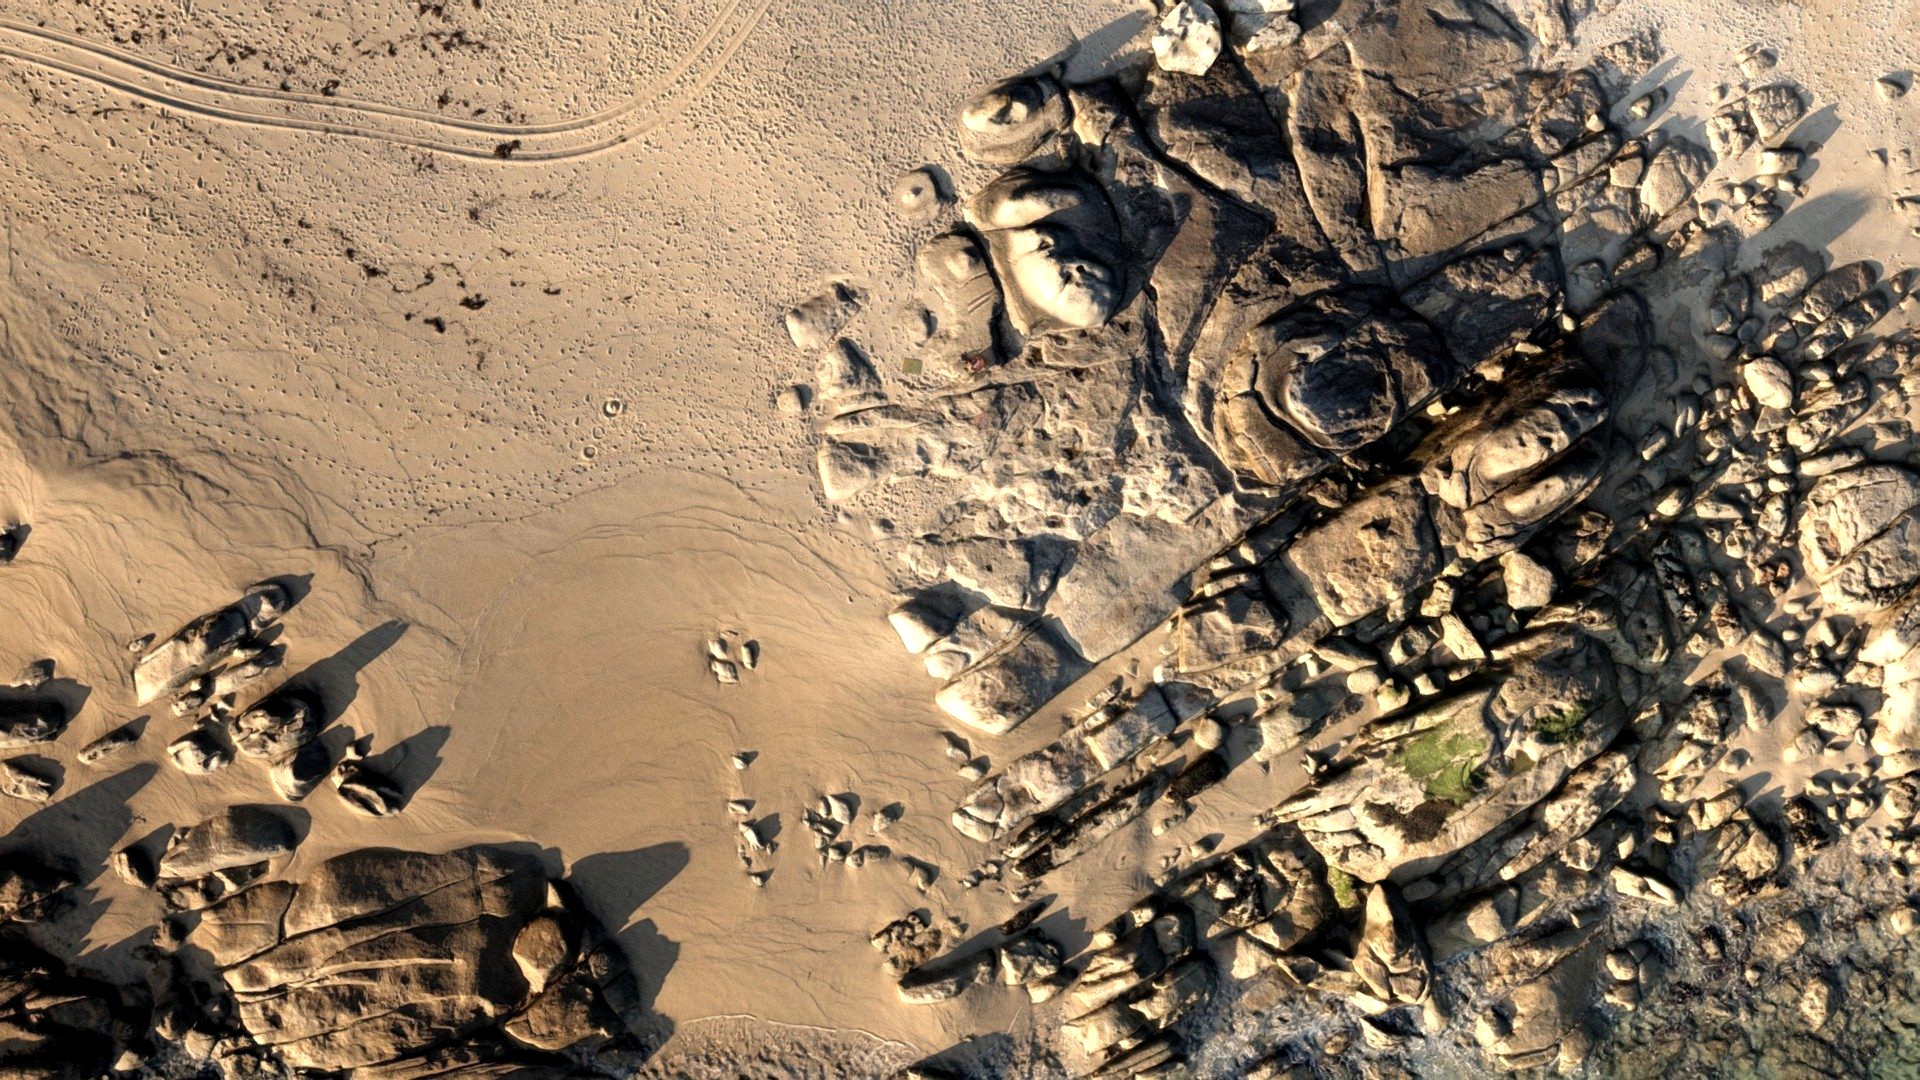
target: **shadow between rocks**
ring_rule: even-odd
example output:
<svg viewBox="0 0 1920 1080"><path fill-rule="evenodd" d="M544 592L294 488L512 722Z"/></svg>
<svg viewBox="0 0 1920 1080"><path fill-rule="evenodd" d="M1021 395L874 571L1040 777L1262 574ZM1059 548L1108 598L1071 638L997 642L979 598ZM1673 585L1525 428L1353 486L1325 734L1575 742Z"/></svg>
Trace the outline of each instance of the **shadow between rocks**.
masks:
<svg viewBox="0 0 1920 1080"><path fill-rule="evenodd" d="M654 1010L659 988L678 958L680 945L663 935L649 918L629 923L645 904L686 867L691 857L687 845L679 842L667 842L629 851L591 854L573 862L566 879L587 909L605 928L626 955L638 985L638 994L644 1018L635 1033L651 1040L655 1046L662 1045L674 1030L673 1021Z"/></svg>
<svg viewBox="0 0 1920 1080"><path fill-rule="evenodd" d="M0 855L23 854L44 865L70 875L77 883L66 892L71 902L35 928L50 939L44 946L65 945L48 951L69 955L79 945L107 908L89 883L104 870L114 845L134 822L129 800L157 774L158 765L147 763L130 768L57 800L24 819L0 841Z"/></svg>

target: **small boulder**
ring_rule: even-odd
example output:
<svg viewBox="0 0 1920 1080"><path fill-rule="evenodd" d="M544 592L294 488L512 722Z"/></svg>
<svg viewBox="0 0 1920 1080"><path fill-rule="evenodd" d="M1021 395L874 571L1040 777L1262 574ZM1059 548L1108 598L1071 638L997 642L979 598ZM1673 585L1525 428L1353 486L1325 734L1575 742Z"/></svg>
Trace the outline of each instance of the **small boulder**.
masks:
<svg viewBox="0 0 1920 1080"><path fill-rule="evenodd" d="M1777 359L1762 356L1750 361L1742 368L1743 381L1756 400L1764 406L1777 409L1786 409L1792 407L1794 400L1794 386L1791 374Z"/></svg>
<svg viewBox="0 0 1920 1080"><path fill-rule="evenodd" d="M159 863L158 875L161 880L186 880L270 860L291 853L299 841L292 821L273 807L246 804L232 807L176 834Z"/></svg>

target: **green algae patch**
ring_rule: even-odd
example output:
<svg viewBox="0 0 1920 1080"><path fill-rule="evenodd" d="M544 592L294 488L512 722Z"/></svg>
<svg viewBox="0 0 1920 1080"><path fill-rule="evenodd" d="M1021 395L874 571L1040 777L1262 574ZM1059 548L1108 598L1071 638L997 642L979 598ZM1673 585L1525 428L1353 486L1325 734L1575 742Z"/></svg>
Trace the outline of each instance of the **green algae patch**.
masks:
<svg viewBox="0 0 1920 1080"><path fill-rule="evenodd" d="M1489 746L1488 740L1452 731L1443 724L1407 742L1390 760L1422 785L1431 798L1462 806L1478 792L1480 784L1479 765Z"/></svg>
<svg viewBox="0 0 1920 1080"><path fill-rule="evenodd" d="M1327 882L1332 896L1338 908L1344 911L1350 911L1359 907L1363 901L1357 886L1357 881L1351 874L1337 867L1329 866L1327 873Z"/></svg>
<svg viewBox="0 0 1920 1080"><path fill-rule="evenodd" d="M1542 743L1553 745L1575 742L1584 735L1591 710L1591 702L1583 702L1557 713L1549 714L1535 723L1532 731Z"/></svg>

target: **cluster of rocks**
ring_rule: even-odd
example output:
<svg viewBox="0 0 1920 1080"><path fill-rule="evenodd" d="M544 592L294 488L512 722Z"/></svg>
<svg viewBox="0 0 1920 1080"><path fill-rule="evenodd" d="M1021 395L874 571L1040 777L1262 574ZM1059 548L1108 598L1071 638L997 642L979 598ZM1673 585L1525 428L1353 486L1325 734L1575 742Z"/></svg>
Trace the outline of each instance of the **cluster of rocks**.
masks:
<svg viewBox="0 0 1920 1080"><path fill-rule="evenodd" d="M642 1019L639 990L625 957L561 881L551 880L535 853L482 845L439 854L363 848L324 862L298 882L261 880L257 868L290 852L296 839L290 823L271 808L240 807L180 833L158 864L163 887L191 896L192 917L174 917L135 957L146 969L145 983L111 983L79 973L34 943L34 925L81 901L73 880L12 855L0 868L1 1069L14 1076L89 1078L110 1075L188 1075L212 1065L223 1076L346 1075L387 1078L630 1075L651 1049L634 1031Z"/></svg>
<svg viewBox="0 0 1920 1080"><path fill-rule="evenodd" d="M999 882L1022 904L1050 872L1139 821L1170 837L1209 790L1263 769L1271 806L1228 851L1198 840L1162 857L1158 889L1040 980L1086 1075L1181 1075L1202 1061L1259 1075L1388 1074L1444 1044L1508 1071L1618 1064L1678 978L1696 997L1759 924L1742 913L1815 891L1819 860L1912 858L1920 739L1920 484L1907 413L1920 351L1887 317L1910 309L1919 275L1828 258L1771 232L1804 194L1811 153L1794 129L1811 104L1765 47L1742 53L1697 142L1663 127L1658 42L1634 37L1569 68L1543 60L1578 20L1531 20L1537 38L1469 0L1336 3L1297 26L1286 3L1166 3L1137 50L1103 65L1058 64L991 87L961 113L962 148L1003 173L923 217L936 223L918 262L929 300L921 380L887 380L840 334L856 304L812 344L825 352L820 470L829 499L893 514L912 484L943 494L901 552L917 584L891 617L902 641L941 680L940 707L990 737L1100 687L1064 734L991 770L963 798L951 822L989 850L968 884ZM875 938L913 962L894 972L908 1001L940 1001L980 984L1022 928L946 948L925 917ZM1264 1024L1260 1061L1222 1061L1207 1034ZM1814 1029L1829 1022L1839 991L1823 976L1792 1005ZM1359 1038L1307 1040L1331 1017Z"/></svg>
<svg viewBox="0 0 1920 1080"><path fill-rule="evenodd" d="M78 920L91 895L73 872L45 866L27 844L10 842L0 858L0 1071L10 1076L83 1078L157 1075L430 1077L631 1075L649 1053L639 988L625 956L564 882L550 875L536 851L483 845L444 853L354 849L288 880L285 873L308 828L306 811L294 806L326 779L350 808L374 817L394 813L407 799L398 783L364 763L369 741L328 737L332 715L316 682L297 678L260 695L254 684L280 665L285 649L272 638L295 596L281 583L266 583L155 644L137 642L131 682L140 705L163 701L194 726L167 746L167 757L189 773L209 773L243 757L259 761L281 803L231 805L186 828L167 827L113 853L108 861L121 878L155 892L165 912L157 929L137 935L123 970L110 980L67 960L63 926ZM50 742L68 726L70 699L49 660L0 691L0 731L13 747ZM113 728L77 751L87 767L111 767L142 739L149 716ZM44 803L56 793L55 773L14 758L0 777L7 793Z"/></svg>
<svg viewBox="0 0 1920 1080"><path fill-rule="evenodd" d="M53 660L43 660L28 666L12 682L0 688L0 752L47 746L59 738L69 727L74 717L67 700L52 689L56 669ZM62 777L55 763L37 754L26 753L0 760L0 793L35 804L49 801L58 790ZM94 747L81 751L83 761Z"/></svg>
<svg viewBox="0 0 1920 1080"><path fill-rule="evenodd" d="M300 802L325 780L349 807L371 816L388 816L403 808L407 795L393 778L368 766L371 736L344 740L324 739L333 718L321 687L297 677L263 695L254 695L255 684L283 665L287 646L276 640L282 618L296 600L286 584L271 580L254 587L233 604L201 615L141 655L132 669L137 702L143 705L167 698L172 716L187 719L191 727L166 745L167 758L180 770L202 776L228 767L239 755L257 761L267 773L275 791L288 802ZM108 734L88 749L107 752L136 740L141 729L129 725ZM255 700L240 708L243 695Z"/></svg>
<svg viewBox="0 0 1920 1080"><path fill-rule="evenodd" d="M896 977L901 1001L911 1004L930 1004L952 999L971 987L994 981L1006 986L1023 988L1034 1003L1047 1002L1069 981L1062 968L1066 956L1060 944L1033 923L1047 906L1036 902L996 927L986 944L972 939L942 954L943 943L966 935L966 923L950 915L942 926L933 925L925 911L913 911L876 931L869 942L884 954L887 970Z"/></svg>
<svg viewBox="0 0 1920 1080"><path fill-rule="evenodd" d="M897 862L904 868L912 885L924 894L939 873L933 864L897 852L883 837L904 814L904 806L898 802L886 804L862 818L860 796L850 791L821 795L813 806L804 808L800 814L820 867L862 868L871 864ZM745 875L755 887L764 887L772 877L771 856L779 850L777 817L755 816L756 800L737 797L728 801L727 809L739 836L735 849Z"/></svg>
<svg viewBox="0 0 1920 1080"><path fill-rule="evenodd" d="M756 669L760 659L761 646L757 640L750 639L736 643L729 633L709 639L707 646L708 669L718 684L733 685L739 682L743 672Z"/></svg>

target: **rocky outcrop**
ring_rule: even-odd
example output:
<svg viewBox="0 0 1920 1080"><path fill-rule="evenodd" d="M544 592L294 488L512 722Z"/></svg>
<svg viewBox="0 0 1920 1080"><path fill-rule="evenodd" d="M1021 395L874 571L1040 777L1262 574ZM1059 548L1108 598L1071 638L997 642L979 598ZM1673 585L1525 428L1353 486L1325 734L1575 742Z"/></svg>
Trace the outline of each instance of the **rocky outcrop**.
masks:
<svg viewBox="0 0 1920 1080"><path fill-rule="evenodd" d="M72 879L14 854L0 860L0 1072L20 1077L83 1078L157 1070L168 1075L216 1060L246 1076L292 1072L373 1077L630 1075L650 1049L633 1031L641 1016L639 989L624 956L563 883L551 880L533 853L481 845L438 854L366 848L327 860L297 882L262 879L252 860L269 860L292 844L286 822L260 808L242 808L184 831L161 860L160 888L195 890L197 909L132 954L149 975L128 986L85 976L35 943L37 924L60 918L81 901ZM129 866L145 857L130 847Z"/></svg>
<svg viewBox="0 0 1920 1080"><path fill-rule="evenodd" d="M1808 96L1767 74L1776 56L1750 48L1695 139L1660 120L1672 89L1638 85L1663 59L1651 36L1595 46L1585 67L1559 67L1581 5L1516 5L1512 18L1459 0L1352 0L1296 17L1291 2L1164 3L1130 54L1081 77L1069 62L990 89L968 112L969 141L994 130L995 176L920 259L930 290L979 314L925 349L932 387L881 380L889 456L873 479L938 485L940 511L909 529L903 558L921 581L894 613L901 640L947 682L936 700L991 736L1044 712L1073 718L1065 735L1007 760L967 792L951 823L987 849L965 885L1007 880L1021 902L1064 860L1144 851L1156 885L1065 967L1063 1046L1091 1076L1160 1075L1191 1053L1222 979L1244 982L1228 1008L1313 1019L1311 1036L1260 1050L1268 1074L1399 1075L1430 1038L1481 1047L1487 1068L1576 1070L1626 1015L1648 1012L1681 951L1665 927L1802 888L1796 869L1878 822L1883 785L1920 764L1920 550L1905 394L1920 384L1913 344L1872 333L1916 285L1769 235L1803 193L1808 150L1793 140ZM1256 839L1224 852L1193 824L1216 789L1258 784L1275 800ZM984 959L931 958L920 973L943 998L984 984ZM1792 1006L1803 1021L1832 1024L1838 993L1825 978ZM881 439L882 422L855 412L822 423L822 439ZM1059 250L1040 263L993 234L1047 231ZM828 496L859 514L867 496L834 486ZM1331 1015L1359 1039L1320 1038ZM1802 772L1777 803L1764 789ZM1920 828L1893 843L1920 852Z"/></svg>
<svg viewBox="0 0 1920 1080"><path fill-rule="evenodd" d="M202 962L230 1006L234 1034L270 1059L294 1068L370 1076L467 1075L469 1067L574 1067L611 1076L638 1063L644 1049L629 1027L639 1016L639 990L622 954L562 884L551 881L535 855L505 848L473 847L437 854L366 848L327 860L298 882L260 883L207 906L183 940L184 956Z"/></svg>
<svg viewBox="0 0 1920 1080"><path fill-rule="evenodd" d="M32 926L79 903L72 879L18 854L0 860L0 1073L38 1080L91 1080L144 1058L156 1046L149 1040L147 1024L152 1009L139 988L123 987L78 973L33 942Z"/></svg>

